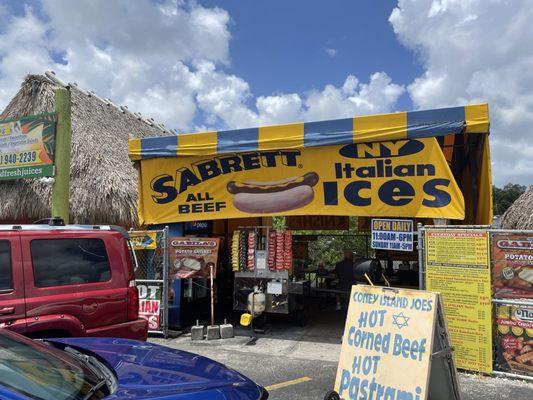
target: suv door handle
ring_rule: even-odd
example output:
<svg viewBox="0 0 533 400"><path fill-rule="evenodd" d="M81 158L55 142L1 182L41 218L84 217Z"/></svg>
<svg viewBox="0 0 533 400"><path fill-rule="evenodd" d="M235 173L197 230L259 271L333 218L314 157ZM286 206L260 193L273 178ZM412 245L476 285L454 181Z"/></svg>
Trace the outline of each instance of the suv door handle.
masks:
<svg viewBox="0 0 533 400"><path fill-rule="evenodd" d="M1 308L0 309L0 315L5 315L14 313L15 310L14 307L3 307Z"/></svg>

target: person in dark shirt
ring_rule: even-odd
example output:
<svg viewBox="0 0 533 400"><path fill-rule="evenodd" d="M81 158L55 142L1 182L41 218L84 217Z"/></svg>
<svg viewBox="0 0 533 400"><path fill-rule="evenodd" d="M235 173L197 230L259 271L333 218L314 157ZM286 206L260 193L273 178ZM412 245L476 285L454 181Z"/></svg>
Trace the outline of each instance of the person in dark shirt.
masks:
<svg viewBox="0 0 533 400"><path fill-rule="evenodd" d="M350 250L345 250L343 260L337 263L335 267L335 274L337 275L338 281L337 289L350 293L352 285L357 284L354 277L353 264L353 252ZM336 294L337 304L337 310L341 310L341 294Z"/></svg>

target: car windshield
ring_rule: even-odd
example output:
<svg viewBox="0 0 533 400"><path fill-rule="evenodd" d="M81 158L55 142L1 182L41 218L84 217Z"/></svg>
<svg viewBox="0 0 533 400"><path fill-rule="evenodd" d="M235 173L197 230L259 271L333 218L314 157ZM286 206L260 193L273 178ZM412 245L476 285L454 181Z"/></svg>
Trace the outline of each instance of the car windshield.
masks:
<svg viewBox="0 0 533 400"><path fill-rule="evenodd" d="M49 400L71 400L84 399L92 393L93 389L101 380L81 361L64 351L59 350L16 334L4 331L0 333L0 386L7 388L34 399ZM89 398L96 399L102 398L103 394L97 392Z"/></svg>

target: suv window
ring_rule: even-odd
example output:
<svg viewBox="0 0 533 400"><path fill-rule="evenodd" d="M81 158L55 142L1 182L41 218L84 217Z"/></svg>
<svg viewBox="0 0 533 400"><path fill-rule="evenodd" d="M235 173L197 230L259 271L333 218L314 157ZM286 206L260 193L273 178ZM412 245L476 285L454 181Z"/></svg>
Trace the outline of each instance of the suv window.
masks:
<svg viewBox="0 0 533 400"><path fill-rule="evenodd" d="M12 289L12 280L11 257L11 251L10 242L5 240L0 242L0 290Z"/></svg>
<svg viewBox="0 0 533 400"><path fill-rule="evenodd" d="M104 242L100 239L42 239L32 240L31 247L35 285L39 287L45 287L80 284L109 281L111 277L110 267Z"/></svg>

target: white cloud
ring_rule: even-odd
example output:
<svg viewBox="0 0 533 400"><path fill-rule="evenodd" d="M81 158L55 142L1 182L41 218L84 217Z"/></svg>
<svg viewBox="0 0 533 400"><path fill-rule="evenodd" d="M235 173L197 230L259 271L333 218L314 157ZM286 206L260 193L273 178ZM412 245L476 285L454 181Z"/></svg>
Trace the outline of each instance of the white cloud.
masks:
<svg viewBox="0 0 533 400"><path fill-rule="evenodd" d="M267 124L341 118L348 117L359 114L387 112L391 110L399 97L404 91L403 87L393 83L388 75L382 72L373 74L367 84L361 83L352 75L348 76L342 87L327 85L321 90L313 90L303 95L292 93L258 97L255 102L257 112L246 105L247 100L252 98L248 84L236 76L223 74L215 70L213 64L200 66L196 75L202 85L197 96L199 107L213 117L212 124L218 119L228 126L234 128L240 128Z"/></svg>
<svg viewBox="0 0 533 400"><path fill-rule="evenodd" d="M407 88L416 107L427 108L457 105L474 102L489 102L491 119L491 138L494 182L500 186L510 181L525 184L533 184L533 145L531 139L533 132L533 47L531 43L533 36L533 9L529 0L435 0L431 1L399 0L397 8L391 14L390 21L400 41L418 54L425 67L425 72Z"/></svg>
<svg viewBox="0 0 533 400"><path fill-rule="evenodd" d="M78 47L86 41L110 52L116 57L127 55L149 60L157 60L166 64L165 59L188 61L196 59L207 59L217 62L228 62L229 39L230 35L228 28L229 16L227 12L218 8L205 8L195 3L187 4L181 1L168 0L159 5L149 0L99 0L83 1L57 0L43 0L43 7L51 22L53 43L59 47Z"/></svg>
<svg viewBox="0 0 533 400"><path fill-rule="evenodd" d="M21 78L26 74L31 72L42 71L51 67L53 62L49 54L47 43L45 38L46 32L46 27L32 12L28 7L24 18L9 18L4 8L2 12L2 20L5 31L0 37L0 100L5 105L18 89L21 82Z"/></svg>
<svg viewBox="0 0 533 400"><path fill-rule="evenodd" d="M256 106L258 110L258 113L261 117L262 121L257 121L260 123L272 123L278 120L285 122L296 121L301 119L302 105L302 99L298 94L293 93L291 94L283 94L275 96L263 96L258 98L256 102Z"/></svg>
<svg viewBox="0 0 533 400"><path fill-rule="evenodd" d="M182 129L190 128L197 109L190 65L201 61L229 65L229 16L227 12L218 8L205 8L195 3L168 0L158 4L148 0L118 0L114 1L102 0L81 1L59 0L43 0L41 4L47 20L37 18L29 6L22 16L4 16L6 29L0 35L0 93L3 105L13 96L24 76L29 73L41 73L52 68L62 80L77 82L82 87L93 90L100 95L156 118L170 126ZM62 60L58 60L57 54L62 55Z"/></svg>
<svg viewBox="0 0 533 400"><path fill-rule="evenodd" d="M46 18L38 18L29 6L21 16L0 15L5 20L0 35L0 80L1 108L16 91L25 74L42 72L52 68L63 81L74 82L116 102L182 131L190 131L207 127L235 129L266 124L348 117L357 114L390 111L404 90L402 86L397 85L383 72L373 74L365 84L350 74L341 86L329 85L302 93L276 93L266 96L254 97L250 85L240 77L227 72L231 65L229 51L231 36L229 29L230 15L220 8L206 8L197 3L178 0L164 0L156 3L151 0L94 0L88 1L42 0L42 10Z"/></svg>
<svg viewBox="0 0 533 400"><path fill-rule="evenodd" d="M344 117L348 117L357 114L367 114L387 112L391 110L399 97L404 92L404 88L400 85L394 84L389 76L383 72L379 72L372 75L369 83L361 83L352 75L348 76L342 87L339 88L332 85L328 85L321 91L314 91L310 93L306 101L307 108L304 112L304 120L314 120Z"/></svg>
<svg viewBox="0 0 533 400"><path fill-rule="evenodd" d="M333 48L325 48L325 52L331 57L334 57L338 54L338 50Z"/></svg>

